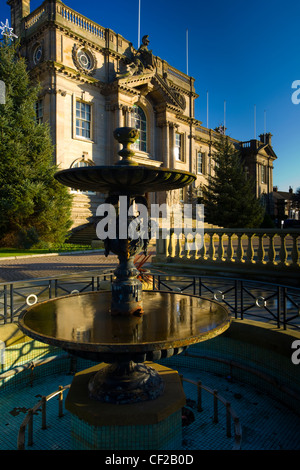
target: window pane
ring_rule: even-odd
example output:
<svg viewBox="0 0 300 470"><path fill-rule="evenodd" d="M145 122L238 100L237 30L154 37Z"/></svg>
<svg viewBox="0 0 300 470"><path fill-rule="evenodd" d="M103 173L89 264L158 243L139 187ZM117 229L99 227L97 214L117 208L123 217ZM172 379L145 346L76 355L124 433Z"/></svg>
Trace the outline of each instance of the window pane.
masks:
<svg viewBox="0 0 300 470"><path fill-rule="evenodd" d="M133 148L146 152L147 150L147 127L146 116L144 112L140 107L136 106L135 105L134 110L135 110L133 116L133 127L134 127L140 131L140 133L139 137L133 146Z"/></svg>
<svg viewBox="0 0 300 470"><path fill-rule="evenodd" d="M90 138L91 118L91 107L89 104L77 101L76 104L76 135L81 137Z"/></svg>

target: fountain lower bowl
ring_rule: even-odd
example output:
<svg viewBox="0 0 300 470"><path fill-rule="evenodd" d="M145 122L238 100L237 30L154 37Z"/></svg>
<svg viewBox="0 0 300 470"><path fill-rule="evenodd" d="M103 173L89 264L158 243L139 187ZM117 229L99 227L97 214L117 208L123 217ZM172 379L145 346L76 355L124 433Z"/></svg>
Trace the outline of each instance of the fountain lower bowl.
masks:
<svg viewBox="0 0 300 470"><path fill-rule="evenodd" d="M214 337L220 334L228 328L230 323L230 316L227 308L217 302L208 300L200 297L170 292L143 291L143 309L144 313L141 317L116 315L111 315L110 311L111 299L111 292L105 291L77 294L73 294L50 300L31 306L20 315L19 324L22 331L30 337L51 345L59 347L72 353L94 361L115 362L121 358L141 362L171 355L181 351L188 346Z"/></svg>
<svg viewBox="0 0 300 470"><path fill-rule="evenodd" d="M100 370L89 382L89 395L99 401L113 403L134 403L138 401L152 400L164 393L164 382L154 369L145 364L146 361L154 361L181 353L190 345L213 338L226 330L230 324L230 318L227 308L214 301L210 301L197 296L169 292L143 291L143 315L111 315L111 292L102 291L89 293L69 295L39 303L30 307L21 314L19 322L20 329L29 336L44 343L62 348L73 355L97 362L103 362L109 364Z"/></svg>

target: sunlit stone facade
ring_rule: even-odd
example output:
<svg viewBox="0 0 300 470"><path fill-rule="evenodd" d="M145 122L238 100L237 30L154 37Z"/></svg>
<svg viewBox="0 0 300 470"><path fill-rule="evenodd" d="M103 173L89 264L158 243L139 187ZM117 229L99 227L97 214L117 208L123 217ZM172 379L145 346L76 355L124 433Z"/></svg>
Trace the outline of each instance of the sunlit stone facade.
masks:
<svg viewBox="0 0 300 470"><path fill-rule="evenodd" d="M40 100L37 104L37 116L39 120L50 123L56 162L61 169L80 165L100 165L113 163L117 157L118 145L113 137L113 129L122 126L138 126L141 131L140 140L136 145L136 160L142 164L172 167L197 173L197 178L194 188L189 187L166 194L162 193L148 195L151 203L190 201L196 194L201 195L201 188L213 170L213 144L218 132L204 127L194 114L194 103L198 96L195 90L194 78L187 75L153 54L149 47L149 38L145 36L139 49L135 51L131 42L108 28L104 28L71 9L58 0L45 0L37 9L30 13L30 0L8 0L11 10L11 20L14 31L22 38L22 54L26 57L32 78L41 84ZM257 197L270 194L273 187L272 175L273 165L276 156L271 145L271 134L265 134L261 139L244 142L231 139L237 147L242 147L246 161L246 171L255 177ZM103 199L103 195L74 192L73 222L75 226L86 223L95 213L96 207Z"/></svg>

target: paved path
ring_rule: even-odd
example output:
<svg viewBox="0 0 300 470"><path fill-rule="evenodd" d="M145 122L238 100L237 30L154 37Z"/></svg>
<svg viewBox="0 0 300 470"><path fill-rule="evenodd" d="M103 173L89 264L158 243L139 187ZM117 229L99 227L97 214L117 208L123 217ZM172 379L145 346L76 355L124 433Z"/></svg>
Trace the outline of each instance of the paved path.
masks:
<svg viewBox="0 0 300 470"><path fill-rule="evenodd" d="M64 254L53 256L27 257L6 260L5 258L0 258L0 282L8 282L17 281L40 278L48 278L50 277L95 270L112 269L116 266L118 261L116 256L111 254L106 258L103 253L95 252L74 254Z"/></svg>

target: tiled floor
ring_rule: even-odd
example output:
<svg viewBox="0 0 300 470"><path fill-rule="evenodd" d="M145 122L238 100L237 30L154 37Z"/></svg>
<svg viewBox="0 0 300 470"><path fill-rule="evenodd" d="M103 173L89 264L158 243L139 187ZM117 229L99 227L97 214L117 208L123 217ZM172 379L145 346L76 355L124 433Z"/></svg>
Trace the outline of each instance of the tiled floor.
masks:
<svg viewBox="0 0 300 470"><path fill-rule="evenodd" d="M281 404L271 399L250 386L232 382L223 377L218 376L205 372L198 372L193 369L176 368L186 378L196 381L200 380L211 389L217 389L222 397L229 401L240 419L242 430L242 450L300 450L300 418ZM27 410L35 405L43 395L47 395L57 389L61 385L66 385L72 381L72 375L57 374L38 381L31 387L10 391L0 391L0 450L16 450L18 430L26 414ZM226 428L224 407L219 403L219 424L212 423L213 411L213 399L206 391L202 391L203 403L203 410L200 414L195 410L196 390L195 386L184 382L184 386L190 410L194 413L195 420L191 425L183 427L183 445L181 450L228 450L232 448L235 439L226 437ZM58 418L58 402L55 398L47 403L47 430L41 430L41 414L39 410L34 417L34 445L28 448L26 439L26 450L70 450L69 430L70 426L70 416L67 410L62 418Z"/></svg>

